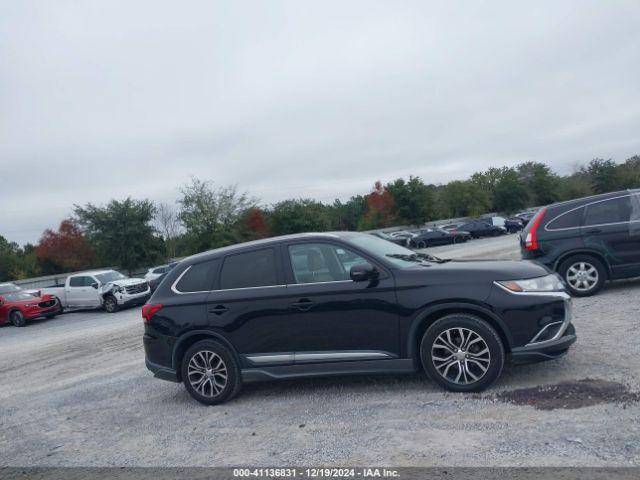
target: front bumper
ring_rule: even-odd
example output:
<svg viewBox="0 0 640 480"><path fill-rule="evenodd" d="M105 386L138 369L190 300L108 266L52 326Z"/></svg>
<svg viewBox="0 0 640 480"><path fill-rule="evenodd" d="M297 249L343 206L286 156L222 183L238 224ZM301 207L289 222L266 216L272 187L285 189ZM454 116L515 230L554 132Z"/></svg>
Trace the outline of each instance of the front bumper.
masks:
<svg viewBox="0 0 640 480"><path fill-rule="evenodd" d="M574 326L569 324L563 335L557 339L524 346L512 349L509 359L512 364L517 364L532 363L560 358L566 354L571 346L577 339Z"/></svg>
<svg viewBox="0 0 640 480"><path fill-rule="evenodd" d="M150 290L146 290L148 291L140 295L134 296L123 295L119 298L117 298L118 306L125 307L144 304L150 298L151 294Z"/></svg>

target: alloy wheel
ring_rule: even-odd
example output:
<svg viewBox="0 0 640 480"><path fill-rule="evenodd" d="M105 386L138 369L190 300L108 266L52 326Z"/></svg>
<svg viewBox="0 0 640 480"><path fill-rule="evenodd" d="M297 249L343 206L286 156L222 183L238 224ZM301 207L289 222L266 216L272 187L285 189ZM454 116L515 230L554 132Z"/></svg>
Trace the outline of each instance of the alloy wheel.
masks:
<svg viewBox="0 0 640 480"><path fill-rule="evenodd" d="M438 335L432 345L431 352L431 359L436 370L445 380L461 385L466 385L479 381L487 372L491 363L491 357L488 345L481 335L469 328L449 328Z"/></svg>
<svg viewBox="0 0 640 480"><path fill-rule="evenodd" d="M597 285L599 278L598 270L591 264L587 262L582 261L572 264L567 270L565 276L567 281L573 289L582 292L589 291Z"/></svg>
<svg viewBox="0 0 640 480"><path fill-rule="evenodd" d="M198 393L204 397L213 398L219 395L226 388L228 375L226 364L218 354L208 350L202 350L195 353L190 360L187 369L188 380L192 388Z"/></svg>

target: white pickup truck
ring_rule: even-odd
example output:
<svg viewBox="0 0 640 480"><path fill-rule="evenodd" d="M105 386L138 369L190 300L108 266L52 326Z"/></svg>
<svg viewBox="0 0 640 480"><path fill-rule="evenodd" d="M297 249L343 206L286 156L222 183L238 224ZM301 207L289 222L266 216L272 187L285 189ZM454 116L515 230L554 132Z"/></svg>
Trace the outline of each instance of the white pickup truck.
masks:
<svg viewBox="0 0 640 480"><path fill-rule="evenodd" d="M149 284L144 279L130 278L114 270L97 270L74 274L67 277L64 284L40 289L41 294L50 294L57 298L64 309L80 309L103 308L110 313L114 313L124 306L144 304L151 294Z"/></svg>

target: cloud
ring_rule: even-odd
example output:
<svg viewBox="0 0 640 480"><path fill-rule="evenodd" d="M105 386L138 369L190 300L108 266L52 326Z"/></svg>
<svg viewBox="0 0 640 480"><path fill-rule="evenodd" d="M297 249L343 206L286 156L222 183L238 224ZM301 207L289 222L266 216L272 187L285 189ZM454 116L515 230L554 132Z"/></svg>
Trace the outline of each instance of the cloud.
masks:
<svg viewBox="0 0 640 480"><path fill-rule="evenodd" d="M0 234L19 242L36 241L44 228L55 227L75 203L100 203L129 195L170 202L192 174L222 184L235 183L268 204L288 197L313 197L326 201L368 191L372 182L414 174L436 183L464 177L491 165L513 165L526 160L546 161L562 173L578 162L601 156L621 160L640 151L640 92L636 86L640 73L640 6L634 2L567 1L526 4L503 2L294 2L127 2L110 0L83 4L75 2L5 2L0 8L0 180Z"/></svg>

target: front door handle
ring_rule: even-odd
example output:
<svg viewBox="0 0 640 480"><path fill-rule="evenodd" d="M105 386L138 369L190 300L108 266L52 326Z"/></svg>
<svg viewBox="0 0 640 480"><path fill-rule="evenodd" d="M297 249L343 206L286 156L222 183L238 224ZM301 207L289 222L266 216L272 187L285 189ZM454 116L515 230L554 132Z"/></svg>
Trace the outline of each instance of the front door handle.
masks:
<svg viewBox="0 0 640 480"><path fill-rule="evenodd" d="M290 308L294 310L303 311L308 311L316 305L316 303L308 299L302 299L298 302L295 302L290 304Z"/></svg>
<svg viewBox="0 0 640 480"><path fill-rule="evenodd" d="M227 312L229 309L223 305L219 304L217 305L209 308L209 312L217 315L221 315Z"/></svg>

